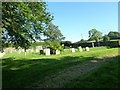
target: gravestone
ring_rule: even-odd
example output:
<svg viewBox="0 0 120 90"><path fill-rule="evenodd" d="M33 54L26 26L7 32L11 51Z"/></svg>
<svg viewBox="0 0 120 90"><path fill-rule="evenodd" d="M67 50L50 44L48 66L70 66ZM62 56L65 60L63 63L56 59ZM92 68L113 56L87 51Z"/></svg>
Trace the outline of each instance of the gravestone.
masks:
<svg viewBox="0 0 120 90"><path fill-rule="evenodd" d="M71 48L71 52L75 52L75 49L73 48Z"/></svg>
<svg viewBox="0 0 120 90"><path fill-rule="evenodd" d="M42 50L44 48L41 46L36 46L36 49Z"/></svg>
<svg viewBox="0 0 120 90"><path fill-rule="evenodd" d="M25 50L23 49L20 51L25 52Z"/></svg>
<svg viewBox="0 0 120 90"><path fill-rule="evenodd" d="M78 47L79 52L82 52L83 51L81 46Z"/></svg>
<svg viewBox="0 0 120 90"><path fill-rule="evenodd" d="M39 49L36 49L36 52L39 52Z"/></svg>
<svg viewBox="0 0 120 90"><path fill-rule="evenodd" d="M56 50L56 55L60 54L60 50Z"/></svg>
<svg viewBox="0 0 120 90"><path fill-rule="evenodd" d="M32 47L31 52L34 52L34 49Z"/></svg>
<svg viewBox="0 0 120 90"><path fill-rule="evenodd" d="M18 54L22 53L21 52L21 50L18 50Z"/></svg>
<svg viewBox="0 0 120 90"><path fill-rule="evenodd" d="M3 57L5 54L5 52L1 53L0 51L0 57Z"/></svg>
<svg viewBox="0 0 120 90"><path fill-rule="evenodd" d="M43 50L40 50L40 55L45 53L44 52Z"/></svg>
<svg viewBox="0 0 120 90"><path fill-rule="evenodd" d="M50 55L50 50L51 49L47 48L45 50L45 55Z"/></svg>
<svg viewBox="0 0 120 90"><path fill-rule="evenodd" d="M92 41L92 47L94 47L94 43Z"/></svg>
<svg viewBox="0 0 120 90"><path fill-rule="evenodd" d="M25 52L24 54L26 55L28 53Z"/></svg>
<svg viewBox="0 0 120 90"><path fill-rule="evenodd" d="M64 44L61 45L64 47Z"/></svg>
<svg viewBox="0 0 120 90"><path fill-rule="evenodd" d="M86 47L86 51L90 51L89 47Z"/></svg>

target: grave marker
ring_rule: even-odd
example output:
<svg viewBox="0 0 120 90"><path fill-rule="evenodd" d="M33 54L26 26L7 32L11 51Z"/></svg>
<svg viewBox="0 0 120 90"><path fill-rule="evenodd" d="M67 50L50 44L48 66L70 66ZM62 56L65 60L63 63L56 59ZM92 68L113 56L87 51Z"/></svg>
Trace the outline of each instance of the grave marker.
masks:
<svg viewBox="0 0 120 90"><path fill-rule="evenodd" d="M83 51L81 46L78 47L79 52L82 52Z"/></svg>
<svg viewBox="0 0 120 90"><path fill-rule="evenodd" d="M60 50L56 50L56 55L60 54Z"/></svg>
<svg viewBox="0 0 120 90"><path fill-rule="evenodd" d="M50 50L51 49L47 48L45 50L45 55L50 55Z"/></svg>
<svg viewBox="0 0 120 90"><path fill-rule="evenodd" d="M90 51L89 47L86 47L86 51Z"/></svg>
<svg viewBox="0 0 120 90"><path fill-rule="evenodd" d="M75 49L73 48L71 48L71 52L75 52Z"/></svg>

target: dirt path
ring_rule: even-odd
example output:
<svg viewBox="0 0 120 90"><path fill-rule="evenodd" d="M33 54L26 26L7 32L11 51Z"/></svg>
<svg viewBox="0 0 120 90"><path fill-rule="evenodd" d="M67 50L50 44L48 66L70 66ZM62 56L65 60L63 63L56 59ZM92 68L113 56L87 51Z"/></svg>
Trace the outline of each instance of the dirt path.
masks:
<svg viewBox="0 0 120 90"><path fill-rule="evenodd" d="M99 59L87 61L82 63L69 68L62 71L56 74L45 78L43 83L38 85L36 88L38 89L41 88L60 88L62 87L67 83L74 79L87 73L90 72L90 71L95 69L99 67L103 64L106 63L104 59L104 58L108 58L116 56L118 54L113 54L111 55L103 56L103 59Z"/></svg>

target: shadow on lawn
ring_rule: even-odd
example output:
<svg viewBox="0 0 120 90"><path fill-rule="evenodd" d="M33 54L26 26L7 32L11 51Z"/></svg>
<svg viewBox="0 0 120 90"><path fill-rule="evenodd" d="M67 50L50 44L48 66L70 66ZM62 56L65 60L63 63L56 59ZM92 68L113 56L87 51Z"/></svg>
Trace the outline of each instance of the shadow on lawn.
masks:
<svg viewBox="0 0 120 90"><path fill-rule="evenodd" d="M64 56L66 57L62 57L57 59L58 58L54 59L56 58L53 58L49 59L51 58L41 59L31 59L33 60L28 59L20 60L22 59L17 60L13 60L16 59L11 57L9 58L2 59L2 63L3 69L7 70L11 70L11 68L19 68L19 70L22 69L29 68L25 66L30 66L29 69L31 67L32 69L31 65L32 66L40 65L40 67L47 66L49 67L49 65L59 64L57 65L62 64L60 65L67 64L71 64L69 63L73 64L81 62L92 59L95 59L95 57L85 57L81 56L75 57L77 56L73 57L75 56ZM26 68L20 68L24 66Z"/></svg>
<svg viewBox="0 0 120 90"><path fill-rule="evenodd" d="M83 62L89 60L94 59L98 59L95 57L89 57L77 56L79 57L75 56L67 56L63 57L57 59L53 58L49 59L45 58L47 59L39 59L27 60L29 59L21 60L12 60L15 59L11 57L11 58L2 59L3 63L2 65L3 67L3 72L2 70L3 78L2 76L3 82L3 88L7 87L10 88L20 88L20 87L22 88L40 80L43 80L44 77L47 76L54 74L64 69L69 67Z"/></svg>

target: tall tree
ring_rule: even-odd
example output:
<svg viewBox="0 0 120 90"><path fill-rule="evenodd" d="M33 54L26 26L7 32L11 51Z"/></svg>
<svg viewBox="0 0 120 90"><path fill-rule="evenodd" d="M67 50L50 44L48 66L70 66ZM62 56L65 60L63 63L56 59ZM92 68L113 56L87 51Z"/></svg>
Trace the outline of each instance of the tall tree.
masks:
<svg viewBox="0 0 120 90"><path fill-rule="evenodd" d="M40 40L40 36L42 32L43 34L43 30L47 28L48 24L53 18L54 17L49 14L51 13L46 10L46 6L47 6L45 2L2 2L2 40L8 43L13 43L15 47L19 47L19 46L23 48L28 48L31 42L33 41Z"/></svg>
<svg viewBox="0 0 120 90"><path fill-rule="evenodd" d="M43 31L44 36L46 36L46 39L44 39L46 44L46 47L49 47L51 50L51 54L55 54L55 52L58 48L58 50L63 50L62 46L60 45L60 41L65 39L65 36L64 38L61 32L58 28L58 26L53 25L55 24L49 23L48 28L47 29Z"/></svg>
<svg viewBox="0 0 120 90"><path fill-rule="evenodd" d="M53 25L55 24L49 23L48 28L42 32L44 33L44 36L48 37L44 40L47 41L52 41L57 40L55 41L60 41L65 39L65 36L64 38L61 32L58 28L58 26Z"/></svg>
<svg viewBox="0 0 120 90"><path fill-rule="evenodd" d="M93 29L89 31L89 40L96 40L94 41L99 42L100 38L102 38L102 32L99 31L95 29Z"/></svg>

